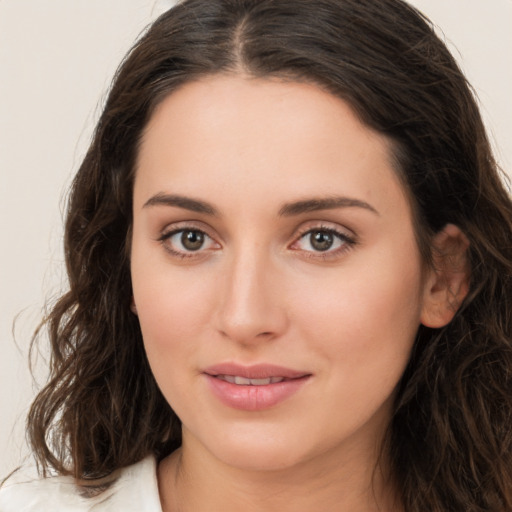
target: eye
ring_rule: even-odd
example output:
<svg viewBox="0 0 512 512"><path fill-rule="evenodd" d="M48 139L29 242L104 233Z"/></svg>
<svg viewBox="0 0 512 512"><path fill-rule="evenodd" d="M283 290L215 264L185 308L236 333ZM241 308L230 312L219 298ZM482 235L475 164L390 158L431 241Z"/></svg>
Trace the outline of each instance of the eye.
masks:
<svg viewBox="0 0 512 512"><path fill-rule="evenodd" d="M332 232L324 231L314 231L306 234L306 239L313 250L320 251L326 251L331 249L335 246L335 242L340 242L335 237L335 236Z"/></svg>
<svg viewBox="0 0 512 512"><path fill-rule="evenodd" d="M181 257L188 257L193 256L193 253L201 253L205 251L215 249L220 247L218 243L214 241L211 237L201 230L188 228L178 229L163 234L159 239L167 250L173 255Z"/></svg>
<svg viewBox="0 0 512 512"><path fill-rule="evenodd" d="M349 249L355 243L354 239L343 233L331 228L315 228L309 230L303 234L292 244L291 249L305 251L311 253L325 253L331 255L337 254Z"/></svg>
<svg viewBox="0 0 512 512"><path fill-rule="evenodd" d="M179 237L179 242L185 250L192 251L196 251L200 249L204 245L205 241L205 233L198 231L187 231L185 230L180 233L175 234L172 238Z"/></svg>

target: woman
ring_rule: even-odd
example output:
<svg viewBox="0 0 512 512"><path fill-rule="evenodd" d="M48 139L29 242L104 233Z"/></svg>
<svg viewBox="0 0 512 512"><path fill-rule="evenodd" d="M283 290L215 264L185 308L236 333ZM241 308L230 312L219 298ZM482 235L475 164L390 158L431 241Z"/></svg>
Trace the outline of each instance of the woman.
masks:
<svg viewBox="0 0 512 512"><path fill-rule="evenodd" d="M225 510L476 511L512 511L511 425L511 327L512 205L500 179L473 96L460 70L425 18L401 0L186 0L157 20L120 67L92 143L73 185L66 226L66 251L70 289L55 306L48 319L53 358L51 379L32 405L28 422L33 451L45 477L51 469L61 476L28 483L5 484L0 497L1 510Z"/></svg>

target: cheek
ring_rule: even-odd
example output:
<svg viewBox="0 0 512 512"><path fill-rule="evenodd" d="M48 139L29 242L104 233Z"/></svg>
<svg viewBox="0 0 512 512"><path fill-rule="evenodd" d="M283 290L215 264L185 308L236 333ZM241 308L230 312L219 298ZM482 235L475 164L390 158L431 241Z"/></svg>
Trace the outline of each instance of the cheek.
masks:
<svg viewBox="0 0 512 512"><path fill-rule="evenodd" d="M209 317L209 308L212 301L213 292L207 281L198 269L172 265L162 248L148 242L138 230L134 229L131 258L131 271L134 300L148 358L158 380L158 373L172 375L172 371L166 371L165 367L170 365L181 366L177 358L194 349L189 340L198 339Z"/></svg>
<svg viewBox="0 0 512 512"><path fill-rule="evenodd" d="M353 259L354 264L349 264L321 281L313 280L302 284L302 293L296 298L297 318L305 319L300 323L304 337L317 340L317 349L355 370L388 365L391 371L395 363L401 366L407 361L419 324L421 308L421 275L419 258L402 258L390 249L368 258ZM414 249L409 254L415 255Z"/></svg>
<svg viewBox="0 0 512 512"><path fill-rule="evenodd" d="M168 271L164 276L153 279L149 275L141 287L134 281L134 296L137 306L139 320L144 339L148 352L155 352L163 354L176 349L183 349L190 345L186 340L195 339L204 328L209 315L211 300L207 298L212 294L207 282L194 280L191 276L174 275Z"/></svg>
<svg viewBox="0 0 512 512"><path fill-rule="evenodd" d="M207 299L209 288L205 282L198 282L185 272L172 273L168 268L159 272L159 266L144 265L144 273L136 273L133 285L134 295L146 353L155 379L167 401L177 413L186 410L186 404L194 403L195 399L192 388L188 385L190 376L198 369L193 366L199 346L199 340L204 339L205 327L210 316L209 305L212 301Z"/></svg>

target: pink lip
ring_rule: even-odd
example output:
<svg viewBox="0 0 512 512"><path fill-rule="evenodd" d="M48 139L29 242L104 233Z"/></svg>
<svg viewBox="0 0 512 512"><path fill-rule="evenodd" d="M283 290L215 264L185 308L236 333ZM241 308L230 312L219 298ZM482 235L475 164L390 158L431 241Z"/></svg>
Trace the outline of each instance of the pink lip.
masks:
<svg viewBox="0 0 512 512"><path fill-rule="evenodd" d="M249 366L245 366L232 363L223 363L205 369L203 373L213 394L225 405L232 408L248 411L256 411L270 408L284 401L296 393L311 377L310 373L302 372L279 366L267 364L261 364ZM228 382L216 377L220 375L226 375L242 377L249 379L264 379L274 377L284 377L284 381L261 385L241 385Z"/></svg>
<svg viewBox="0 0 512 512"><path fill-rule="evenodd" d="M248 366L242 365L235 363L223 363L203 369L203 372L211 376L222 375L230 375L253 379L261 379L273 377L283 377L289 379L294 379L308 375L311 375L307 372L303 372L290 369L285 367L269 364L260 364Z"/></svg>

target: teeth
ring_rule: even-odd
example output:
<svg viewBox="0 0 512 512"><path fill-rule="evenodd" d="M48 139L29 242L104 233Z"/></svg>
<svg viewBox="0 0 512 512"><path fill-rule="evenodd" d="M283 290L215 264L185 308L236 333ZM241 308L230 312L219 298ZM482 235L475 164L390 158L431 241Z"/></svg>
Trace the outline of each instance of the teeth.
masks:
<svg viewBox="0 0 512 512"><path fill-rule="evenodd" d="M270 384L272 379L270 378L267 378L263 379L250 379L250 384L253 385L266 385Z"/></svg>
<svg viewBox="0 0 512 512"><path fill-rule="evenodd" d="M286 379L283 377L273 377L257 379L251 379L239 376L225 375L217 375L217 378L233 384L242 385L249 386L247 385L258 386L267 385L280 382Z"/></svg>
<svg viewBox="0 0 512 512"><path fill-rule="evenodd" d="M243 378L245 377L235 376L234 379L234 383L240 385L251 385L251 379Z"/></svg>

